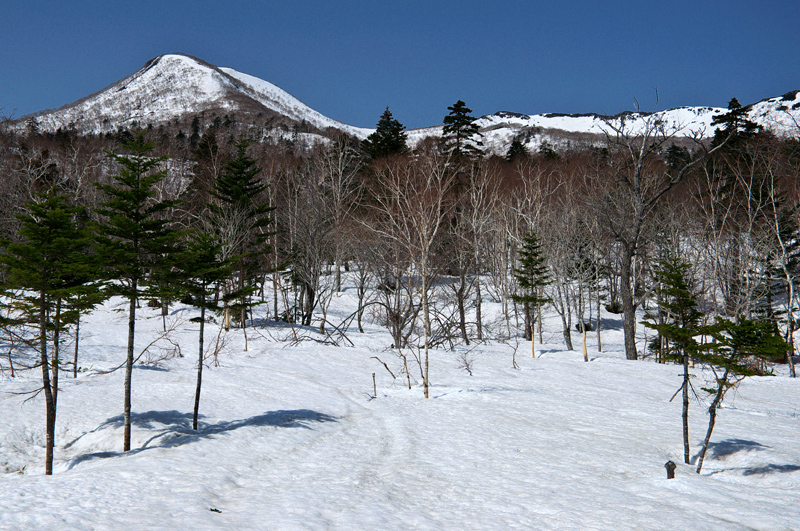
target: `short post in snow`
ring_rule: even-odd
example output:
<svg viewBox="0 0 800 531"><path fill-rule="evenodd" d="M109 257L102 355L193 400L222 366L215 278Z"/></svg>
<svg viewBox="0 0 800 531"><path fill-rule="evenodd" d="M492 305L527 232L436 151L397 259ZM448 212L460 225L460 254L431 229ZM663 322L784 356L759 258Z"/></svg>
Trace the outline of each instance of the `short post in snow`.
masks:
<svg viewBox="0 0 800 531"><path fill-rule="evenodd" d="M677 466L674 462L670 460L665 465L665 467L667 471L667 479L674 479L675 475L675 470Z"/></svg>

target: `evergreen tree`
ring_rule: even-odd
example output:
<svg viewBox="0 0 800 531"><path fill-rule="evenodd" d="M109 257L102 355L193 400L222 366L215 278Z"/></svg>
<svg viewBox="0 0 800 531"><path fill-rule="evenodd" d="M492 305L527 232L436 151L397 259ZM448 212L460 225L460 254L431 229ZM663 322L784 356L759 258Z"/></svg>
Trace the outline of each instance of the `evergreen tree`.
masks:
<svg viewBox="0 0 800 531"><path fill-rule="evenodd" d="M475 122L476 118L470 116L471 111L462 100L458 100L454 105L447 108L451 112L443 119L443 136L445 140L447 150L451 152L455 158L468 157L473 157L481 154L480 146L483 146L480 140L481 134L478 126Z"/></svg>
<svg viewBox="0 0 800 531"><path fill-rule="evenodd" d="M133 135L132 139L121 146L131 154L121 155L109 152L108 157L119 165L119 173L111 178L112 184L97 184L107 198L96 211L106 220L99 226L97 238L98 253L106 265L106 276L115 282L109 286L109 293L127 298L129 302L128 331L124 402L124 451L130 451L131 427L131 381L134 358L134 344L137 300L158 294L158 287L152 280L166 277L160 272L174 269L174 260L179 233L170 227L170 220L165 218L163 213L175 205L174 201L155 201L156 186L166 175L166 169L158 170L166 158L149 156L155 145L146 139L144 130Z"/></svg>
<svg viewBox="0 0 800 531"><path fill-rule="evenodd" d="M516 302L524 304L525 320L525 338L533 341L532 331L533 319L532 310L544 304L549 303L550 299L546 298L541 295L542 288L550 283L550 278L541 244L534 232L530 232L523 240L522 248L518 250L519 260L519 268L514 269L513 273L521 293L513 294L512 299Z"/></svg>
<svg viewBox="0 0 800 531"><path fill-rule="evenodd" d="M67 197L52 193L38 194L36 200L25 204L29 213L19 216L21 241L15 242L3 241L4 252L0 256L0 261L6 268L4 291L15 290L14 307L36 322L38 329L38 344L42 377L42 390L45 396L46 412L46 442L45 475L52 475L59 370L61 363L59 355L59 333L64 327L62 304L64 299L74 295L92 276L91 262L87 258L89 254L90 238L88 230L75 222L84 208L69 206ZM52 356L48 354L48 330L52 330L53 346Z"/></svg>
<svg viewBox="0 0 800 531"><path fill-rule="evenodd" d="M711 123L712 127L716 125L721 126L716 130L710 147L715 147L721 144L727 140L729 150L739 147L744 142L754 137L761 127L754 123L747 118L747 111L739 102L737 98L732 98L728 105L728 112L719 116L714 118Z"/></svg>
<svg viewBox="0 0 800 531"><path fill-rule="evenodd" d="M682 411L684 450L684 459L686 464L690 463L689 429L688 420L689 402L691 386L689 369L691 356L698 357L701 353L700 345L695 338L701 334L701 321L703 314L699 311L696 297L688 279L689 265L675 258L667 258L661 262L660 269L656 271L657 291L659 298L659 307L664 317L660 323L644 323L646 327L657 330L661 339L657 345L663 359L673 359L681 362L683 366L682 399L683 407Z"/></svg>
<svg viewBox="0 0 800 531"><path fill-rule="evenodd" d="M530 155L522 142L519 138L514 138L508 148L506 155L506 160L509 162L513 162L519 158L524 159Z"/></svg>
<svg viewBox="0 0 800 531"><path fill-rule="evenodd" d="M394 155L406 153L408 151L407 142L407 134L404 127L400 122L393 118L392 114L387 106L380 118L376 127L376 131L367 137L362 143L362 149L367 154L370 159L374 160Z"/></svg>
<svg viewBox="0 0 800 531"><path fill-rule="evenodd" d="M709 344L704 358L711 366L714 376L715 387L703 388L713 399L708 409L709 421L706 435L698 459L696 472L700 474L716 420L716 412L721 406L727 392L734 388L746 378L757 374L754 362L766 358L780 359L793 347L775 333L774 324L768 321L739 318L736 322L719 318L716 323L704 331L714 338L714 343Z"/></svg>
<svg viewBox="0 0 800 531"><path fill-rule="evenodd" d="M228 311L238 311L242 328L246 321L248 296L254 289L253 285L247 283L259 266L259 259L266 250L266 242L270 234L267 229L271 221L269 214L272 209L261 196L268 186L257 177L261 170L247 154L249 142L242 138L235 143L236 156L227 163L214 183L212 194L215 199L209 206L211 224L217 233L217 239L222 245L222 256L224 260L236 258L237 285L229 284L226 288L227 295L237 290L240 296L238 304L226 308L225 327L229 327Z"/></svg>
<svg viewBox="0 0 800 531"><path fill-rule="evenodd" d="M193 429L197 430L203 367L204 361L204 328L207 310L220 310L218 303L213 295L218 284L231 275L232 271L232 260L221 258L221 252L222 244L209 232L200 230L194 233L181 257L181 272L183 280L182 284L192 299L193 305L201 310L200 318L191 321L199 323L199 338L198 343L199 349L193 420Z"/></svg>

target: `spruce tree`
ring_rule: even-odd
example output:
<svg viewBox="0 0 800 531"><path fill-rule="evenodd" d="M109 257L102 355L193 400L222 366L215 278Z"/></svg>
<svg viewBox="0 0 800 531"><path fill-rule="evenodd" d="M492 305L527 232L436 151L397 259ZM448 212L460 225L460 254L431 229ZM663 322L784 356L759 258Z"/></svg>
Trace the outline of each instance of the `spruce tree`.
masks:
<svg viewBox="0 0 800 531"><path fill-rule="evenodd" d="M179 232L170 227L171 221L163 215L175 205L175 201L159 201L155 199L157 185L166 175L166 169L160 169L167 157L152 157L153 143L147 140L144 131L139 131L121 146L130 153L125 155L108 152L107 156L119 166L119 173L111 177L113 183L97 185L107 198L96 211L104 218L98 228L97 243L98 254L106 265L106 277L114 282L109 285L109 294L126 297L129 303L127 348L124 401L124 436L123 451L129 451L131 442L131 382L134 357L134 345L137 301L158 293L158 286L153 280L167 275L158 271L168 271L174 268Z"/></svg>
<svg viewBox="0 0 800 531"><path fill-rule="evenodd" d="M532 310L551 301L541 294L543 288L550 283L550 277L541 243L534 232L530 232L523 240L522 248L518 250L519 260L519 267L513 271L520 292L512 296L513 301L524 304L525 320L525 339L533 341L532 326L534 321Z"/></svg>
<svg viewBox="0 0 800 531"><path fill-rule="evenodd" d="M407 142L407 134L405 131L405 126L395 119L394 119L387 105L376 126L376 131L367 137L362 143L362 149L370 159L374 160L394 155L406 153L408 151Z"/></svg>
<svg viewBox="0 0 800 531"><path fill-rule="evenodd" d="M451 152L454 158L473 157L480 155L482 143L480 139L481 135L479 128L474 117L470 116L471 111L462 100L458 100L454 105L447 108L451 112L443 119L443 136L445 140L447 150Z"/></svg>
<svg viewBox="0 0 800 531"><path fill-rule="evenodd" d="M38 328L38 344L42 377L42 390L45 396L46 412L46 442L45 475L52 475L59 370L61 363L59 355L59 332L63 329L65 320L62 311L63 300L76 294L82 285L89 282L93 275L89 249L91 240L88 230L75 222L84 209L68 205L68 197L52 193L38 194L35 201L27 202L26 207L29 213L18 216L20 241L14 242L6 241L0 242L5 250L0 256L0 261L5 267L5 282L3 288L7 295L13 292L13 305L17 310L35 320ZM52 330L53 348L52 355L48 354L48 330Z"/></svg>

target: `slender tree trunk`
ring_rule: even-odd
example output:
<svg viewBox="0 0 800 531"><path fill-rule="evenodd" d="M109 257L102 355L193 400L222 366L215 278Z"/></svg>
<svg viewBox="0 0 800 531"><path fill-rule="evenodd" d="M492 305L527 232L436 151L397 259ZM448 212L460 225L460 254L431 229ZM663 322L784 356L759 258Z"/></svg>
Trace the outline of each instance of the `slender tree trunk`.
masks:
<svg viewBox="0 0 800 531"><path fill-rule="evenodd" d="M582 346L585 363L589 361L587 346L587 335L586 328L587 327L583 326L582 333Z"/></svg>
<svg viewBox="0 0 800 531"><path fill-rule="evenodd" d="M47 341L46 332L47 328L46 309L46 298L44 292L40 292L39 317L39 337L43 385L45 397L46 409L46 442L45 475L52 475L54 447L55 420L56 404L52 391L50 377L50 367L47 350Z"/></svg>
<svg viewBox="0 0 800 531"><path fill-rule="evenodd" d="M689 363L689 356L685 351L683 354L683 362L684 372L683 376L682 403L683 440L684 442L684 460L686 464L690 464L689 424L688 420L689 412L689 396L690 386Z"/></svg>
<svg viewBox="0 0 800 531"><path fill-rule="evenodd" d="M709 423L707 431L698 460L698 465L696 472L700 474L713 430L715 426L716 411L725 393L725 386L724 384L727 380L730 371L727 368L721 381L722 382L718 382L718 387L713 401L709 408Z"/></svg>
<svg viewBox="0 0 800 531"><path fill-rule="evenodd" d="M73 365L73 378L77 378L78 366L79 345L80 333L80 320L81 314L77 311L75 334L74 354Z"/></svg>
<svg viewBox="0 0 800 531"><path fill-rule="evenodd" d="M462 338L468 347L470 344L466 327L465 293L466 291L466 278L463 273L460 277L460 284L459 288L456 292L457 305L459 314L459 326Z"/></svg>
<svg viewBox="0 0 800 531"><path fill-rule="evenodd" d="M596 326L597 340L597 344L598 352L602 352L601 329L601 306L600 295L599 290L596 298L597 320Z"/></svg>
<svg viewBox="0 0 800 531"><path fill-rule="evenodd" d="M201 308L201 315L199 335L199 349L197 373L196 391L195 396L193 418L193 430L197 430L200 399L202 380L202 375L204 356L204 335L205 313L206 309L203 305Z"/></svg>
<svg viewBox="0 0 800 531"><path fill-rule="evenodd" d="M421 272L422 280L422 295L423 311L424 345L424 397L429 399L429 343L431 331L430 330L430 321L428 301L428 287L426 275L427 275L427 271L425 267L423 267Z"/></svg>
<svg viewBox="0 0 800 531"><path fill-rule="evenodd" d="M55 411L57 411L58 385L60 358L60 326L61 300L59 297L56 302L56 310L54 319L53 336L53 352L51 366L52 376L51 380L53 400Z"/></svg>
<svg viewBox="0 0 800 531"><path fill-rule="evenodd" d="M475 283L476 287L476 297L475 301L476 311L476 336L479 341L483 341L482 316L482 297L480 275L476 275Z"/></svg>
<svg viewBox="0 0 800 531"><path fill-rule="evenodd" d="M124 388L124 422L123 451L128 452L131 447L131 385L134 357L135 320L137 299L136 295L138 288L138 281L134 279L131 286L133 295L130 296L129 305L128 338L126 365Z"/></svg>
<svg viewBox="0 0 800 531"><path fill-rule="evenodd" d="M636 319L632 288L631 284L632 280L632 268L633 254L632 250L626 248L623 253L620 283L620 294L623 305L623 327L626 358L629 360L637 360L638 356L635 341Z"/></svg>

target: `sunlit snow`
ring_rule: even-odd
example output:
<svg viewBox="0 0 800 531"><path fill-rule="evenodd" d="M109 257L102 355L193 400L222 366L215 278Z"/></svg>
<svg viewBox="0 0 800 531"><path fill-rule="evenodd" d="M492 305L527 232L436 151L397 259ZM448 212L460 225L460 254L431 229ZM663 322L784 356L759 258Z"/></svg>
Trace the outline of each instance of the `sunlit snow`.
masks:
<svg viewBox="0 0 800 531"><path fill-rule="evenodd" d="M215 365L211 358L204 373L200 430L190 429L195 379L197 325L188 321L199 313L188 306L173 307L169 320L177 326L183 358L156 349L143 356L133 375L133 451L122 453L123 371L104 373L123 362L127 332L123 301L115 298L84 321L79 378L62 377L59 397L54 476L44 476L44 404L41 395L27 402L20 393L36 389L40 378L36 369L10 379L7 367L0 377L0 529L7 530L213 530L218 529L485 530L685 530L795 530L800 519L800 448L797 443L799 382L777 367L777 376L749 378L722 408L702 476L682 462L680 403L669 400L680 384L680 367L623 359L620 316L603 314L603 353L597 352L595 334L589 334L589 364L579 352L565 351L557 318L547 318L538 358L531 358L530 344L517 338L431 352L431 399L423 399L419 368L408 350L412 390L388 334L375 322L361 335L352 327L346 335L356 346L323 345L316 327L296 330L305 340L296 345L288 325L266 322L248 330L248 351L240 328L221 335L229 341ZM159 311L143 307L136 349L144 348L162 327ZM692 455L696 455L707 425L706 404L693 402L690 415ZM336 324L355 310L355 290L351 288L335 298L328 319ZM496 336L506 328L496 305L487 301L488 332ZM677 478L667 481L664 465L669 459L678 463ZM206 342L214 342L219 329L212 323L206 329ZM698 385L707 377L699 367L695 371ZM515 348L519 370L511 368ZM373 372L378 394L373 397Z"/></svg>

